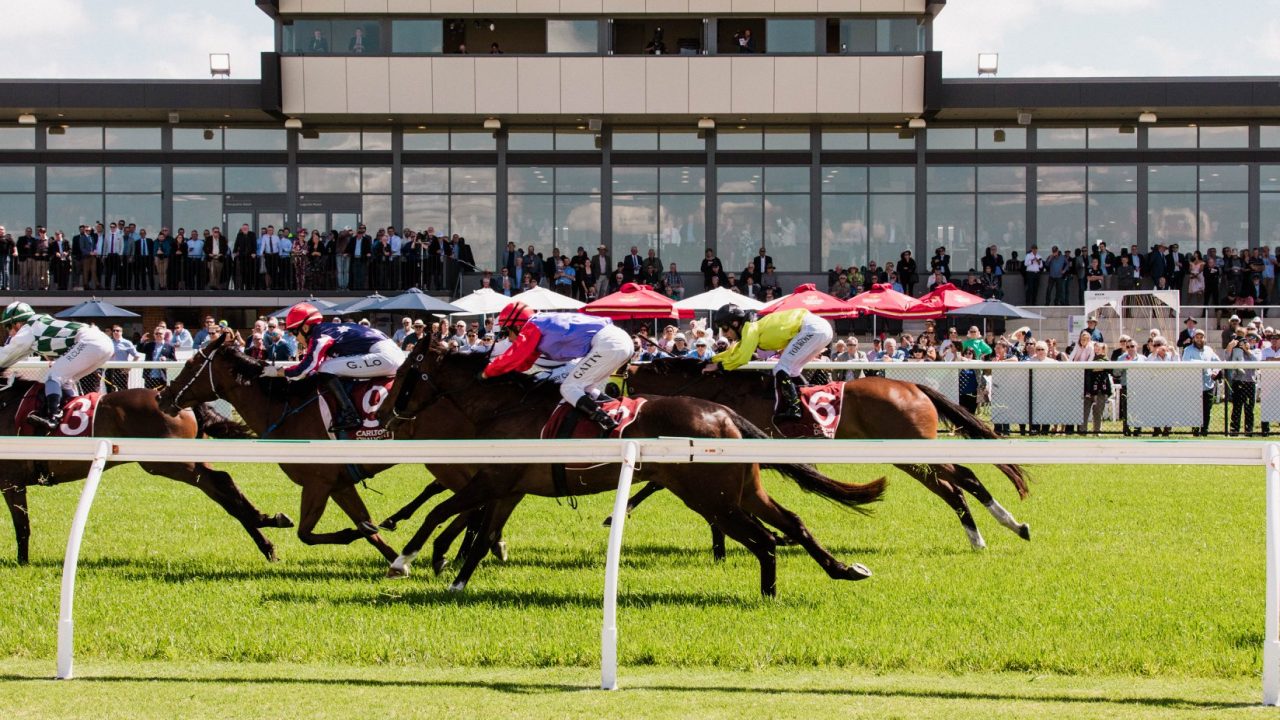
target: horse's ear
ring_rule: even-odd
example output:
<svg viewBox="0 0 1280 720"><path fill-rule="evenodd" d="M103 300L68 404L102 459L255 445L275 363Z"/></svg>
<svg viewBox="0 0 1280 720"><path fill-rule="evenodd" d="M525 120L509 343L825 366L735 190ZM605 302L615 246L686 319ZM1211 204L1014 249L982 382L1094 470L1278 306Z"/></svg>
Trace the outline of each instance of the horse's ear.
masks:
<svg viewBox="0 0 1280 720"><path fill-rule="evenodd" d="M213 340L209 342L216 348L220 347L224 344L227 338L230 333L227 330L216 334Z"/></svg>

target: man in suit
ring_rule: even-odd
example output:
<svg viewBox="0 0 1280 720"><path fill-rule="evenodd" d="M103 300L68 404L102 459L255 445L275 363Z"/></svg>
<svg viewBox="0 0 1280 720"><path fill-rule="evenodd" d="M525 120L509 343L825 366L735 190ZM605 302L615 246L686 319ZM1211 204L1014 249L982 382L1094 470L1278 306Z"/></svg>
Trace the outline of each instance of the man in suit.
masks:
<svg viewBox="0 0 1280 720"><path fill-rule="evenodd" d="M33 234L32 228L28 227L22 235L16 240L16 248L19 276L19 282L16 289L25 290L35 290L35 274L33 258L37 242Z"/></svg>
<svg viewBox="0 0 1280 720"><path fill-rule="evenodd" d="M283 240L276 234L274 226L268 226L262 234L257 238L257 254L260 260L259 265L262 281L262 289L270 290L280 270L279 258L278 254Z"/></svg>
<svg viewBox="0 0 1280 720"><path fill-rule="evenodd" d="M624 258L623 265L623 276L624 282L632 282L642 274L644 265L643 260L638 252L638 247L633 245L630 249L630 253Z"/></svg>
<svg viewBox="0 0 1280 720"><path fill-rule="evenodd" d="M105 234L99 238L97 249L98 256L103 259L103 266L102 289L111 291L119 288L120 259L124 249L124 235L123 231L116 222L111 222Z"/></svg>
<svg viewBox="0 0 1280 720"><path fill-rule="evenodd" d="M155 240L147 236L147 231L144 229L139 232L138 237L133 244L130 260L132 281L131 288L144 291L154 290L155 286Z"/></svg>
<svg viewBox="0 0 1280 720"><path fill-rule="evenodd" d="M951 282L951 257L946 252L944 247L939 247L935 250L935 254L931 260L931 270L940 270L946 279Z"/></svg>
<svg viewBox="0 0 1280 720"><path fill-rule="evenodd" d="M726 278L721 261L714 253L713 249L709 248L705 252L705 256L701 264L700 270L704 277L704 290L709 290L713 288L712 278L717 277L722 285Z"/></svg>
<svg viewBox="0 0 1280 720"><path fill-rule="evenodd" d="M606 245L598 245L597 253L591 260L589 268L589 281L595 287L596 297L603 297L606 293L613 264L607 252Z"/></svg>
<svg viewBox="0 0 1280 720"><path fill-rule="evenodd" d="M773 264L773 258L766 254L766 248L762 246L759 250L757 257L753 259L751 268L754 278L758 279L763 278L765 273Z"/></svg>
<svg viewBox="0 0 1280 720"><path fill-rule="evenodd" d="M53 239L49 241L48 250L50 281L50 288L65 291L70 288L71 255L72 243L66 239L61 232L56 232Z"/></svg>
<svg viewBox="0 0 1280 720"><path fill-rule="evenodd" d="M257 272L257 237L252 231L249 224L243 224L236 235L233 248L235 270L233 275L237 290L248 290L255 289Z"/></svg>
<svg viewBox="0 0 1280 720"><path fill-rule="evenodd" d="M362 223L358 226L355 234L352 239L351 248L352 255L351 268L351 277L350 290L363 290L369 287L368 273L373 252L373 238L368 234L366 226Z"/></svg>
<svg viewBox="0 0 1280 720"><path fill-rule="evenodd" d="M224 279L224 265L229 251L226 238L222 234L221 228L216 226L211 229L210 237L206 243L205 249L206 266L208 274L207 290L226 290Z"/></svg>
<svg viewBox="0 0 1280 720"><path fill-rule="evenodd" d="M1159 278L1165 276L1168 272L1168 259L1166 253L1166 249L1164 245L1158 244L1150 253L1146 263L1153 288Z"/></svg>
<svg viewBox="0 0 1280 720"><path fill-rule="evenodd" d="M1266 304L1267 298L1267 293L1260 274L1251 274L1250 279L1243 289L1242 296L1251 298L1254 305L1262 305Z"/></svg>
<svg viewBox="0 0 1280 720"><path fill-rule="evenodd" d="M138 351L145 361L153 362L176 361L176 357L173 345L165 343L164 339L167 333L167 329L162 322L149 337L139 344ZM144 386L149 387L156 387L168 382L167 372L163 369L144 369Z"/></svg>

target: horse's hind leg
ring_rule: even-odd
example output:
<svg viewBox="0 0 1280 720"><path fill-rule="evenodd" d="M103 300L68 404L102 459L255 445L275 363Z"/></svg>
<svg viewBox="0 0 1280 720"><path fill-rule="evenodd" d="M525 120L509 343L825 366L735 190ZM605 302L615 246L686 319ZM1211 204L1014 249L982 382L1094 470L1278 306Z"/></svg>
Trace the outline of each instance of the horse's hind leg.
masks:
<svg viewBox="0 0 1280 720"><path fill-rule="evenodd" d="M396 558L398 554L380 535L372 521L372 517L354 485L343 485L334 490L331 496L334 501L348 516L355 523L361 535L379 550L386 560L390 561Z"/></svg>
<svg viewBox="0 0 1280 720"><path fill-rule="evenodd" d="M458 559L464 558L468 552L474 540L483 513L483 509L458 514L436 537L433 542L432 565L433 571L438 575L448 566L447 556L450 548L460 535L464 536L459 548Z"/></svg>
<svg viewBox="0 0 1280 720"><path fill-rule="evenodd" d="M977 527L962 491L957 487L939 476L940 465L908 465L900 464L895 466L915 479L944 500L957 515L971 543L972 549L979 550L986 548L986 543Z"/></svg>
<svg viewBox="0 0 1280 720"><path fill-rule="evenodd" d="M755 555L760 565L760 591L764 597L775 597L777 593L776 580L776 544L773 534L768 530L755 518L740 508L728 506L708 519L715 525L719 527L730 537L740 543Z"/></svg>
<svg viewBox="0 0 1280 720"><path fill-rule="evenodd" d="M2 491L13 522L17 546L17 564L26 565L29 561L30 526L26 492L26 486L7 480Z"/></svg>
<svg viewBox="0 0 1280 720"><path fill-rule="evenodd" d="M798 515L781 505L769 495L763 486L757 482L754 493L748 491L743 500L743 508L764 522L780 530L785 536L803 547L833 580L861 580L871 576L871 572L865 565L858 563L848 566L837 559L818 542Z"/></svg>
<svg viewBox="0 0 1280 720"><path fill-rule="evenodd" d="M444 485L437 481L433 481L416 497L379 524L381 528L394 532L399 522L410 519L421 507L428 500L447 489Z"/></svg>
<svg viewBox="0 0 1280 720"><path fill-rule="evenodd" d="M626 511L628 516L642 503L648 498L665 488L656 482L649 482L629 499ZM612 516L610 515L603 521L603 526L608 527L612 524ZM723 539L721 539L721 548L723 548Z"/></svg>
<svg viewBox="0 0 1280 720"><path fill-rule="evenodd" d="M205 463L201 463L196 466L200 482L209 481L224 497L228 498L249 517L254 518L255 526L259 528L294 528L294 521L285 513L277 513L273 515L267 515L254 505L244 494L229 473L214 468Z"/></svg>
<svg viewBox="0 0 1280 720"><path fill-rule="evenodd" d="M203 464L199 465L188 463L140 463L141 467L150 474L166 477L199 489L242 525L260 551L268 561L274 562L277 558L273 543L266 538L259 528L263 526L278 526L247 499L226 473L214 470Z"/></svg>
<svg viewBox="0 0 1280 720"><path fill-rule="evenodd" d="M431 509L421 526L399 556L395 558L386 576L393 578L406 577L409 573L409 566L438 526L455 515L467 512L480 507L500 495L499 488L503 482L487 470L482 470L474 476L471 482Z"/></svg>
<svg viewBox="0 0 1280 720"><path fill-rule="evenodd" d="M973 495L990 513L998 522L1025 540L1031 540L1029 524L1018 522L1011 513L998 502L984 486L971 469L962 465L945 465L941 468L950 468L952 472L949 476L950 481L957 486Z"/></svg>
<svg viewBox="0 0 1280 720"><path fill-rule="evenodd" d="M454 592L462 592L481 560L498 541L503 525L521 496L516 496L514 500L502 499L489 504L472 513L479 517L477 536L471 544L458 574L449 589Z"/></svg>

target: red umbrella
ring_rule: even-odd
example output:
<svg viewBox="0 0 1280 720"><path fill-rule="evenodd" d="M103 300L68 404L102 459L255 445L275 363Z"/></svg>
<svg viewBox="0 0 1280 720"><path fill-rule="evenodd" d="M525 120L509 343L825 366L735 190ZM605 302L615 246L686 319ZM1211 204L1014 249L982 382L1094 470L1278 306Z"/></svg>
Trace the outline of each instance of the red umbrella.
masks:
<svg viewBox="0 0 1280 720"><path fill-rule="evenodd" d="M909 295L894 290L891 284L874 284L868 291L855 296L848 301L848 305L869 314L896 319L922 319L941 316L941 313L921 305L919 301Z"/></svg>
<svg viewBox="0 0 1280 720"><path fill-rule="evenodd" d="M664 318L669 319L686 319L694 317L694 310L681 310L675 307L674 301L661 294L654 291L651 286L632 283L626 283L617 292L598 299L581 308L582 312L608 317L617 320Z"/></svg>
<svg viewBox="0 0 1280 720"><path fill-rule="evenodd" d="M774 312L800 309L804 309L825 318L846 318L856 316L857 312L846 302L828 294L817 290L815 284L805 284L796 287L792 294L769 303L758 311L758 315L767 315Z"/></svg>
<svg viewBox="0 0 1280 720"><path fill-rule="evenodd" d="M984 302L982 297L961 290L951 283L945 283L937 286L930 292L918 299L921 305L930 309L936 313L933 317L939 317L943 314Z"/></svg>

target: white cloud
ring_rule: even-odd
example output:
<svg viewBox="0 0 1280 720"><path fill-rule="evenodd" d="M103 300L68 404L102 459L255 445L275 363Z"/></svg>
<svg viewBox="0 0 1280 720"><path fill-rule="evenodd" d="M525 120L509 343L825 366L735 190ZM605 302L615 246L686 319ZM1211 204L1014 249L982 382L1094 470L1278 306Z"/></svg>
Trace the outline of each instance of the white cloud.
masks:
<svg viewBox="0 0 1280 720"><path fill-rule="evenodd" d="M1094 65L1079 65L1054 61L1017 68L1012 75L1019 77L1091 77L1104 74Z"/></svg>
<svg viewBox="0 0 1280 720"><path fill-rule="evenodd" d="M1157 6L1156 0L1061 0L1060 4L1063 9L1071 12L1088 14L1101 13L1115 14L1132 12Z"/></svg>

